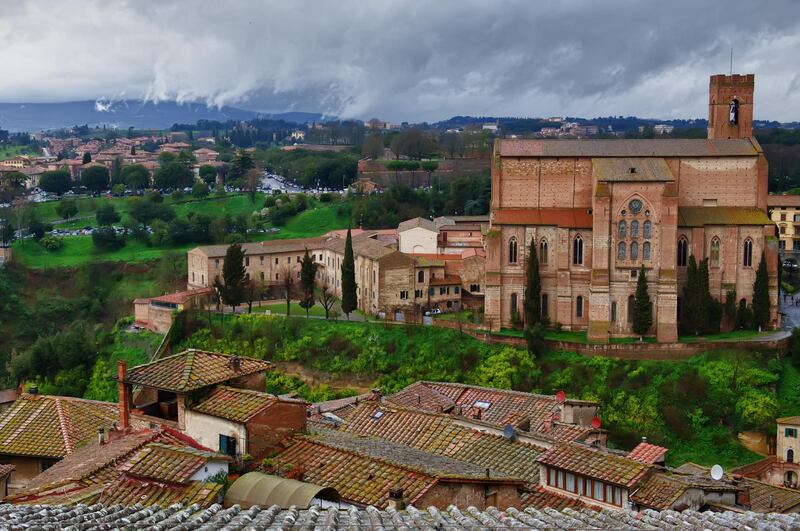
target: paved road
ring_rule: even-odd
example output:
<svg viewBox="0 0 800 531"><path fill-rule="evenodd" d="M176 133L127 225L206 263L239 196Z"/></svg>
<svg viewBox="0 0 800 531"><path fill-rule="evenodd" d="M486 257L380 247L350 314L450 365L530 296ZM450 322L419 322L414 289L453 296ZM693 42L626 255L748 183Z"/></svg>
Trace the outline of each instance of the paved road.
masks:
<svg viewBox="0 0 800 531"><path fill-rule="evenodd" d="M283 191L288 193L299 192L303 190L299 187L293 186L284 181L283 183L279 181L265 173L262 180L262 184L265 188L269 187L273 190L278 190Z"/></svg>

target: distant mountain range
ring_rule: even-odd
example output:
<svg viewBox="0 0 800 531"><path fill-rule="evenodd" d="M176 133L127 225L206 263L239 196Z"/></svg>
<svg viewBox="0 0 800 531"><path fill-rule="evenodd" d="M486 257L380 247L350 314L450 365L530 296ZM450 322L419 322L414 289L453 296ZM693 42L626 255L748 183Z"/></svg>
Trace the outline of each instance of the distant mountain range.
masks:
<svg viewBox="0 0 800 531"><path fill-rule="evenodd" d="M90 126L105 126L125 129L132 127L139 129L163 129L171 127L175 123L194 123L201 119L222 121L233 120L248 120L260 117L298 123L318 122L326 117L319 113L292 112L278 113L260 113L233 107L223 107L218 109L200 103L154 102L144 102L137 100L124 100L116 101L98 100L58 103L0 103L0 128L15 132L49 130L86 124Z"/></svg>

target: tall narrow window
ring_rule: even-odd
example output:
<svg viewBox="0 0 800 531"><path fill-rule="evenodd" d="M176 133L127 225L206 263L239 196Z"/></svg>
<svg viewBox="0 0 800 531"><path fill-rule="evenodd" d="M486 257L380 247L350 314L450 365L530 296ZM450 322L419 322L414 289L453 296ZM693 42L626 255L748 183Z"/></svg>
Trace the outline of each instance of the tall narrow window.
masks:
<svg viewBox="0 0 800 531"><path fill-rule="evenodd" d="M646 240L651 238L652 230L652 225L651 221L648 220L643 223L643 236Z"/></svg>
<svg viewBox="0 0 800 531"><path fill-rule="evenodd" d="M549 297L547 293L541 295L541 316L546 319L549 315Z"/></svg>
<svg viewBox="0 0 800 531"><path fill-rule="evenodd" d="M626 221L623 220L618 223L618 238L623 239L627 237L627 225Z"/></svg>
<svg viewBox="0 0 800 531"><path fill-rule="evenodd" d="M612 322L616 322L617 318L617 304L614 300L611 303L611 308L610 321Z"/></svg>
<svg viewBox="0 0 800 531"><path fill-rule="evenodd" d="M714 237L711 242L710 249L710 259L709 259L711 267L719 267L720 253L720 240L716 237Z"/></svg>
<svg viewBox="0 0 800 531"><path fill-rule="evenodd" d="M626 258L626 254L627 246L625 242L619 242L618 245L618 260L625 260Z"/></svg>
<svg viewBox="0 0 800 531"><path fill-rule="evenodd" d="M638 238L639 236L639 222L635 220L631 222L631 237L634 238Z"/></svg>
<svg viewBox="0 0 800 531"><path fill-rule="evenodd" d="M540 243L540 254L539 258L540 264L545 265L548 263L548 244L546 239L542 239Z"/></svg>
<svg viewBox="0 0 800 531"><path fill-rule="evenodd" d="M684 236L679 238L677 245L677 267L684 267L687 265L688 251L688 242Z"/></svg>
<svg viewBox="0 0 800 531"><path fill-rule="evenodd" d="M418 273L418 283L424 283L424 271L422 270L421 269ZM373 275L374 277L374 273L373 271Z"/></svg>
<svg viewBox="0 0 800 531"><path fill-rule="evenodd" d="M511 295L510 302L510 309L511 315L512 317L516 315L517 313L517 306L518 298L516 293L512 293Z"/></svg>
<svg viewBox="0 0 800 531"><path fill-rule="evenodd" d="M517 263L517 242L516 238L510 238L508 245L508 249L509 263L513 264Z"/></svg>
<svg viewBox="0 0 800 531"><path fill-rule="evenodd" d="M583 265L583 243L582 239L580 235L577 235L573 241L573 258L572 263L575 265Z"/></svg>
<svg viewBox="0 0 800 531"><path fill-rule="evenodd" d="M576 317L583 317L583 310L584 300L582 296L578 296L576 299Z"/></svg>
<svg viewBox="0 0 800 531"><path fill-rule="evenodd" d="M752 250L753 244L751 239L747 238L744 243L743 250L743 263L744 267L752 267Z"/></svg>
<svg viewBox="0 0 800 531"><path fill-rule="evenodd" d="M638 242L632 242L630 248L630 258L633 262L634 261L638 260L639 249Z"/></svg>
<svg viewBox="0 0 800 531"><path fill-rule="evenodd" d="M649 241L645 241L642 246L642 259L648 262L651 258L651 245Z"/></svg>
<svg viewBox="0 0 800 531"><path fill-rule="evenodd" d="M634 299L635 300L634 296L630 295L628 298L627 311L627 321L628 323L632 323L633 319Z"/></svg>

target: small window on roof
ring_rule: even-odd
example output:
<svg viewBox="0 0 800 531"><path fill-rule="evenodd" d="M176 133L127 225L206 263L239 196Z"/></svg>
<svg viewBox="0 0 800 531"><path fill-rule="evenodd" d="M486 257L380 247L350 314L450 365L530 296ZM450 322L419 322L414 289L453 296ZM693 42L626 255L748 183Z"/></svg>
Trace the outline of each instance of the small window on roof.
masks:
<svg viewBox="0 0 800 531"><path fill-rule="evenodd" d="M380 411L376 411L372 416L372 418L377 420L378 419L382 418L382 417L384 414L384 412L379 410Z"/></svg>
<svg viewBox="0 0 800 531"><path fill-rule="evenodd" d="M473 406L483 409L488 409L491 405L491 403L486 401L476 401Z"/></svg>

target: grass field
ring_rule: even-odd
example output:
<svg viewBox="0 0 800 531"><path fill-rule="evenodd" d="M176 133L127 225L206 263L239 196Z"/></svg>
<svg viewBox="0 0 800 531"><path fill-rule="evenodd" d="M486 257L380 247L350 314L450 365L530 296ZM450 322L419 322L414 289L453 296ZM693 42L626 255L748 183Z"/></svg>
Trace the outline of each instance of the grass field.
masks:
<svg viewBox="0 0 800 531"><path fill-rule="evenodd" d="M19 155L29 155L33 156L37 154L29 146L14 145L9 146L4 146L0 147L0 160L4 160L9 159L15 157Z"/></svg>
<svg viewBox="0 0 800 531"><path fill-rule="evenodd" d="M269 310L272 314L286 315L286 305L285 301L281 301L263 305L253 308L253 313L263 313ZM290 303L290 312L292 316L306 317L306 311L298 303ZM325 310L319 305L316 304L309 309L309 315L317 317L325 317Z"/></svg>
<svg viewBox="0 0 800 531"><path fill-rule="evenodd" d="M56 252L48 252L41 245L31 240L13 243L14 258L29 268L72 267L92 261L123 261L132 263L156 259L168 251L184 252L198 245L194 243L171 247L163 247L149 246L130 238L123 248L109 252L96 252L90 236L71 236L64 238L64 246ZM286 227L277 233L257 233L250 235L253 241L272 239L298 238L318 236L328 231L347 227L347 219L339 216L335 207L326 206L303 212L290 220ZM234 196L222 205L228 212L241 211L250 204L246 196ZM212 200L180 205L186 208L206 209L215 207ZM89 225L87 222L77 226ZM104 199L109 202L115 199Z"/></svg>

